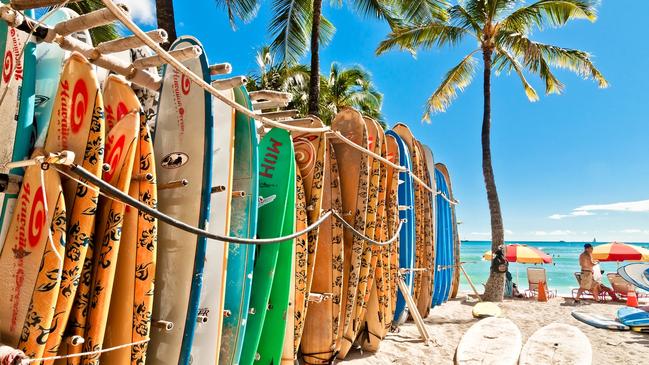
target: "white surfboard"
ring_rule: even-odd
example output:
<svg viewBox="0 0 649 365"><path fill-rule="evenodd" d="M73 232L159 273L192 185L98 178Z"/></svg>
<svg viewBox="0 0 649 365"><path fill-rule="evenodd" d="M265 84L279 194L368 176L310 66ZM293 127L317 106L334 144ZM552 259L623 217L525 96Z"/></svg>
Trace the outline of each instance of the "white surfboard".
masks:
<svg viewBox="0 0 649 365"><path fill-rule="evenodd" d="M159 210L188 224L202 228L208 227L211 183L213 123L211 96L171 66L165 66L154 143L157 177ZM190 353L198 311L200 290L203 282L202 274L205 263L206 239L159 222L158 247L153 313L152 318L151 339L147 353L147 364L158 364L173 365L189 363ZM182 62L192 71L209 81L207 58L204 53L200 57ZM201 46L193 37L181 37L170 47L174 49L196 45ZM165 330L160 321L172 322L172 330ZM174 183L176 187L164 189L165 184ZM187 182L186 186L177 183L183 179Z"/></svg>
<svg viewBox="0 0 649 365"><path fill-rule="evenodd" d="M220 351L220 347L223 317L228 244L220 241L208 240L206 251L203 278L203 286L200 294L199 309L199 320L194 335L191 357L193 364L217 364ZM211 196L209 232L224 235L229 234L230 212L230 201L237 198L232 196L232 166L234 154L234 110L218 99L213 97L212 101L214 121L213 162L212 187L219 189L214 189ZM221 93L234 101L234 91L230 89Z"/></svg>
<svg viewBox="0 0 649 365"><path fill-rule="evenodd" d="M471 327L463 336L457 348L456 355L456 364L461 365L513 365L517 364L522 345L522 336L518 326L508 319L495 317L489 317L478 322Z"/></svg>
<svg viewBox="0 0 649 365"><path fill-rule="evenodd" d="M573 326L561 323L552 323L534 332L522 349L519 361L519 365L534 365L538 364L557 365L590 365L592 362L592 348L589 340L584 333L577 328Z"/></svg>

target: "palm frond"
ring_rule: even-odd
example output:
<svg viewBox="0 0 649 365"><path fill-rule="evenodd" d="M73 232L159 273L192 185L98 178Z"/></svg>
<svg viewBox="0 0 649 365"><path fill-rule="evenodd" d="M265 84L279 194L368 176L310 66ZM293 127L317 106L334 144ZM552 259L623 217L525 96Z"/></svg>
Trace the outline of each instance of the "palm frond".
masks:
<svg viewBox="0 0 649 365"><path fill-rule="evenodd" d="M542 29L547 25L556 27L561 26L571 20L578 19L586 19L593 22L597 19L596 6L596 2L591 0L541 0L532 4L520 8L513 12L501 22L501 27L506 30L523 33L528 33L531 27L535 26Z"/></svg>
<svg viewBox="0 0 649 365"><path fill-rule="evenodd" d="M449 20L449 15L447 11L449 4L447 0L399 0L397 3L398 11L401 16L406 22L413 23L420 23L434 20L445 21ZM377 2L381 0L373 0Z"/></svg>
<svg viewBox="0 0 649 365"><path fill-rule="evenodd" d="M497 39L498 46L508 50L517 57L522 57L524 66L531 71L538 74L541 72L541 62L543 61L552 66L569 70L581 77L585 79L594 79L600 88L604 88L608 86L608 82L603 75L595 66L591 60L591 55L584 51L536 42L519 33L503 33Z"/></svg>
<svg viewBox="0 0 649 365"><path fill-rule="evenodd" d="M449 8L448 12L450 17L450 24L463 28L467 30L472 30L476 35L478 39L482 33L482 26L479 24L478 19L473 18L463 6L459 5L456 5Z"/></svg>
<svg viewBox="0 0 649 365"><path fill-rule="evenodd" d="M120 36L118 26L114 23L90 29L89 32L94 45L96 45L102 42L109 41L117 38ZM105 7L101 0L85 0L66 4L66 7L70 8L80 15L86 14L93 11L101 9Z"/></svg>
<svg viewBox="0 0 649 365"><path fill-rule="evenodd" d="M468 14L480 24L484 24L488 19L486 6L487 0L469 0L465 3L464 7L467 11Z"/></svg>
<svg viewBox="0 0 649 365"><path fill-rule="evenodd" d="M323 15L321 15L320 22L319 39L319 43L321 46L325 46L329 45L333 38L335 34L336 30L335 26ZM309 17L307 29L310 37L312 26L312 17Z"/></svg>
<svg viewBox="0 0 649 365"><path fill-rule="evenodd" d="M490 0L486 2L485 9L488 21L489 20L492 22L496 22L500 16L502 14L508 10L511 10L516 4L519 0Z"/></svg>
<svg viewBox="0 0 649 365"><path fill-rule="evenodd" d="M498 72L499 72L505 69L508 71L514 70L516 72L520 79L527 97L531 102L539 101L539 96L533 87L529 83L525 77L523 73L523 67L517 59L506 50L501 48L496 48L496 56L494 60L494 65Z"/></svg>
<svg viewBox="0 0 649 365"><path fill-rule="evenodd" d="M229 20L232 28L236 30L236 20L239 19L246 23L250 21L255 18L258 12L260 5L257 0L215 0L218 7L225 9L227 11Z"/></svg>
<svg viewBox="0 0 649 365"><path fill-rule="evenodd" d="M307 0L274 0L272 7L274 15L269 25L269 32L274 38L271 44L271 48L274 52L278 53L284 62L291 63L295 63L308 51L310 28L312 13L312 3Z"/></svg>
<svg viewBox="0 0 649 365"><path fill-rule="evenodd" d="M426 110L423 119L430 122L430 115L437 112L444 112L457 96L457 91L463 91L471 82L479 61L473 55L480 50L475 50L469 54L457 65L448 72L440 85L430 97L427 101Z"/></svg>
<svg viewBox="0 0 649 365"><path fill-rule="evenodd" d="M558 80L551 70L545 59L541 59L540 62L539 73L539 77L544 81L545 85L545 90L546 94L561 94L564 88L564 84Z"/></svg>
<svg viewBox="0 0 649 365"><path fill-rule="evenodd" d="M379 55L395 48L402 50L407 50L412 52L417 48L429 49L435 47L440 47L458 44L466 35L471 34L465 29L458 26L453 26L443 22L437 21L433 21L420 25L409 25L397 28L387 35L387 39L381 41L375 52Z"/></svg>

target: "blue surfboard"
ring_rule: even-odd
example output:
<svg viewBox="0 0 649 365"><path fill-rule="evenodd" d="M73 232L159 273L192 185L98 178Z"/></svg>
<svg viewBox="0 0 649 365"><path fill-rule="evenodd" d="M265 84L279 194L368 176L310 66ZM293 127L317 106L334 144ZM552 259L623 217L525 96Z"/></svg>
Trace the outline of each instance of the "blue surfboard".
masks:
<svg viewBox="0 0 649 365"><path fill-rule="evenodd" d="M649 291L649 263L632 263L618 268L618 274L628 282L646 291Z"/></svg>
<svg viewBox="0 0 649 365"><path fill-rule="evenodd" d="M636 327L649 326L649 312L641 309L630 307L621 307L617 312L617 319L623 324L632 327Z"/></svg>
<svg viewBox="0 0 649 365"><path fill-rule="evenodd" d="M456 235L453 207L446 199L444 199L445 205L444 217L446 226L445 229L445 234L448 238L448 242L445 243L445 265L444 269L445 273L445 284L443 292L442 302L446 302L451 295L452 285L454 275L455 257L455 251L454 247L456 240L455 233ZM447 169L445 165L438 163L436 167L440 172L444 180L443 192L448 199L452 199L451 184Z"/></svg>
<svg viewBox="0 0 649 365"><path fill-rule="evenodd" d="M412 177L406 172L399 172L399 180L404 182L398 186L398 201L400 207L404 207L407 209L398 211L400 219L406 219L406 222L401 226L399 245L399 260L400 268L406 268L410 269L414 268L415 246L414 195ZM395 132L390 130L385 133L394 137L397 142L399 150L399 164L405 167L409 170L412 168L409 151L403 140ZM404 323L408 316L408 312L406 306L405 299L399 291L398 293L395 314L393 320L398 323ZM413 277L412 273L407 273L404 278L407 285L412 295L413 287Z"/></svg>
<svg viewBox="0 0 649 365"><path fill-rule="evenodd" d="M232 199L231 208L231 215L230 234L237 237L255 238L257 231L258 185L258 143L254 120L241 113L237 112L235 126L235 148L233 168L233 191L244 191L246 196ZM227 280L224 308L229 315L224 317L219 363L224 364L238 364L241 354L248 314L254 264L255 250L255 245L246 245L230 244L228 249ZM234 89L236 102L252 111L252 105L245 87Z"/></svg>
<svg viewBox="0 0 649 365"><path fill-rule="evenodd" d="M436 269L434 285L434 291L432 304L435 306L442 304L446 299L450 290L451 279L450 272L447 268L450 263L453 240L450 205L441 195L436 195L436 205L437 209L436 214L437 229L436 252L436 261L435 265ZM444 176L436 167L435 172L435 177L438 191L448 196L448 187Z"/></svg>

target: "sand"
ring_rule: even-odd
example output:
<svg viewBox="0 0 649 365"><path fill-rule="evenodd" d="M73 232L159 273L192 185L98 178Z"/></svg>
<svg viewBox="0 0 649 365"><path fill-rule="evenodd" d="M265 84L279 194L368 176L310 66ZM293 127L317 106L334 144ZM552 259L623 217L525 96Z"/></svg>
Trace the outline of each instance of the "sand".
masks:
<svg viewBox="0 0 649 365"><path fill-rule="evenodd" d="M594 328L575 320L570 314L574 309L601 314L614 318L617 310L625 303L613 303L599 304L585 300L576 307L571 298L553 298L545 303L525 299L507 300L499 304L502 310L502 316L510 319L518 325L523 335L523 343L538 329L555 321L576 326L590 339L593 350L593 364L621 364L630 365L647 363L646 357L649 352L649 334L614 331ZM357 350L350 353L344 363L356 365L383 364L453 364L454 354L461 337L466 330L477 321L471 315L472 307L477 301L461 293L457 298L433 309L425 322L429 333L434 342L428 347L421 342L416 326L411 321L401 326L398 333L390 333L382 343L378 353L362 353Z"/></svg>

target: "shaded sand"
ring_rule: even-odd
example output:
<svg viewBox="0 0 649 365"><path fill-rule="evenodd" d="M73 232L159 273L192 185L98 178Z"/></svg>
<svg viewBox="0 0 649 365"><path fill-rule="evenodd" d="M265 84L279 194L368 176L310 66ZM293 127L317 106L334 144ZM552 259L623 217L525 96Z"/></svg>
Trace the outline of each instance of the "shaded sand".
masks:
<svg viewBox="0 0 649 365"><path fill-rule="evenodd" d="M555 298L546 303L523 299L509 300L499 304L502 310L502 316L510 319L518 325L523 335L523 344L537 329L554 322L559 322L573 325L583 331L590 340L593 348L593 364L622 364L629 365L646 363L646 357L649 352L649 334L642 334L629 331L623 332L599 329L583 324L572 317L571 311L577 309L583 311L597 313L614 318L617 310L625 303L598 304L586 300L574 307L572 299ZM434 343L426 347L419 339L419 334L413 321L401 326L398 333L390 333L382 343L379 352L373 354L356 350L351 352L344 363L357 365L382 364L452 364L456 348L464 332L478 320L471 317L472 306L477 302L461 293L457 299L452 300L439 307L434 308L425 322L429 333Z"/></svg>

